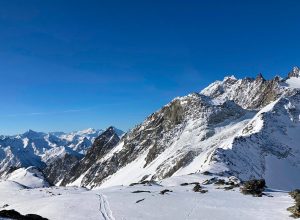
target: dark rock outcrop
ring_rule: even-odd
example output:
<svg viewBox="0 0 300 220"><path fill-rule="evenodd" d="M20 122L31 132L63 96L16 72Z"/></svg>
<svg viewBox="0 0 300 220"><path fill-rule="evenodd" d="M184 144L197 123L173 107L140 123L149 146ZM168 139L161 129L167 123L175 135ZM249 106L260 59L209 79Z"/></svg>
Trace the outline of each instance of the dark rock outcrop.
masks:
<svg viewBox="0 0 300 220"><path fill-rule="evenodd" d="M46 218L44 218L40 216L35 214L31 214L23 215L18 212L14 210L1 210L0 213L0 217L7 219L24 220L49 220Z"/></svg>
<svg viewBox="0 0 300 220"><path fill-rule="evenodd" d="M253 180L245 181L243 184L242 189L241 187L241 192L246 195L249 194L254 196L261 197L266 186L265 180L264 179L256 180L255 179Z"/></svg>
<svg viewBox="0 0 300 220"><path fill-rule="evenodd" d="M292 214L292 217L296 218L300 218L300 189L297 189L295 190L291 192L290 191L290 195L295 201L295 205L293 206L288 208L288 212L289 210Z"/></svg>

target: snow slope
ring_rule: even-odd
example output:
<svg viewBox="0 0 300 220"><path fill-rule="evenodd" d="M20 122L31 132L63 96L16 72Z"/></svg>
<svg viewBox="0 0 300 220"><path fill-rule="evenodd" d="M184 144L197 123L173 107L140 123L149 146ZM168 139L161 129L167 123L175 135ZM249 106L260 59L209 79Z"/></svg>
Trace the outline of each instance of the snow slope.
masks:
<svg viewBox="0 0 300 220"><path fill-rule="evenodd" d="M20 168L16 170L9 174L6 180L13 181L18 183L26 187L31 188L35 188L48 187L50 186L48 182L45 179L43 175L39 170L34 167L29 167L27 168Z"/></svg>
<svg viewBox="0 0 300 220"><path fill-rule="evenodd" d="M300 78L296 77L292 77L286 80L286 82L288 87L295 88L300 88Z"/></svg>
<svg viewBox="0 0 300 220"><path fill-rule="evenodd" d="M268 186L287 190L291 190L300 186L300 176L296 174L300 171L300 150L299 146L300 140L299 134L300 130L299 114L300 112L300 92L290 97L281 98L267 106L260 111L255 116L234 138L232 142L217 150L213 156L211 165L211 170L216 170L223 165L231 174L235 175L244 180L255 178L265 178Z"/></svg>
<svg viewBox="0 0 300 220"><path fill-rule="evenodd" d="M201 182L214 176L194 175L167 178L158 184L146 185L139 184L134 186L117 186L109 188L93 190L89 191L83 188L61 187L56 187L36 189L27 189L19 188L14 185L7 182L0 182L0 207L7 205L6 209L14 209L23 214L34 213L53 220L71 219L76 220L86 219L91 220L117 220L122 219L139 220L168 219L179 220L206 219L223 220L226 215L226 219L238 220L243 219L256 220L276 220L289 219L289 213L286 209L293 204L293 200L285 192L268 189L266 192L267 196L259 197L246 196L240 193L238 187L231 190L224 190L222 186L210 185L203 186L208 192L203 194L192 190L194 185L181 186L182 183ZM159 193L165 189L173 191L163 195ZM139 190L148 192L132 193Z"/></svg>

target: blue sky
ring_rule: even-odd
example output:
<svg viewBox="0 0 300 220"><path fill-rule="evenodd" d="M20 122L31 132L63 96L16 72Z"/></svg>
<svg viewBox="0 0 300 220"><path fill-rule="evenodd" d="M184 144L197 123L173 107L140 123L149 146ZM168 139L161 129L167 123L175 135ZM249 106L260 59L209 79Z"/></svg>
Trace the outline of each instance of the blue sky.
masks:
<svg viewBox="0 0 300 220"><path fill-rule="evenodd" d="M261 71L267 79L276 74L285 75L293 66L300 65L300 45L299 41L300 31L300 2L295 0L285 1L228 1L175 0L169 1L161 0L117 1L113 0L101 1L58 1L54 0L20 1L10 0L0 2L0 134L14 134L30 129L41 131L68 131L82 129L89 127L104 128L113 125L125 130L129 129L175 97L185 95L191 92L199 91L211 82L231 73L239 77L254 76Z"/></svg>

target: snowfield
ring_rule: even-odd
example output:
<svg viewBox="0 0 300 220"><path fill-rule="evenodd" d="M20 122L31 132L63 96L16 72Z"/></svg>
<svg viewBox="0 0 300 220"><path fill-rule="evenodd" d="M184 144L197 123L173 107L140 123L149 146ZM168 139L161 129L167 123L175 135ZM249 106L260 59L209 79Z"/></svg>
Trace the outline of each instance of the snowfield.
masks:
<svg viewBox="0 0 300 220"><path fill-rule="evenodd" d="M91 220L120 220L124 219L131 220L151 220L155 219L159 220L172 219L177 220L224 219L238 220L243 219L256 220L277 220L290 219L290 214L286 209L292 205L293 201L286 192L267 189L264 197L256 197L241 194L238 187L231 190L224 190L224 186L218 186L213 184L207 185L202 185L204 189L209 191L205 193L193 192L193 185L180 186L184 183L203 182L214 177L200 174L193 174L168 178L156 184L139 184L132 186L117 186L100 189L88 190L84 188L70 187L27 188L15 182L9 180L0 182L0 207L8 206L4 209L14 209L23 214L27 214L31 213L40 215L51 220L63 220L67 219L78 220L86 219ZM167 189L171 191L161 195L160 191Z"/></svg>

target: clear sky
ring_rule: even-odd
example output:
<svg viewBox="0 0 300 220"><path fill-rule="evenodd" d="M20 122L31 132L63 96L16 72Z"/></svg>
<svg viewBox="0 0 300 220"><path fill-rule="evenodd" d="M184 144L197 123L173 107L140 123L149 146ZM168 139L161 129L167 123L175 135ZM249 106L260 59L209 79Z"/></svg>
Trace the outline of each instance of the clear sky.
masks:
<svg viewBox="0 0 300 220"><path fill-rule="evenodd" d="M143 120L148 115L177 96L181 96L195 91L199 91L214 80L221 79L226 75L233 74L237 77L254 76L261 71L267 79L276 74L285 75L293 66L300 65L300 1L294 0L251 1L213 0L143 0L133 1L129 0L83 1L45 0L0 0L0 134L14 134L30 129L41 131L71 131L90 127L103 128L112 125L127 130Z"/></svg>

